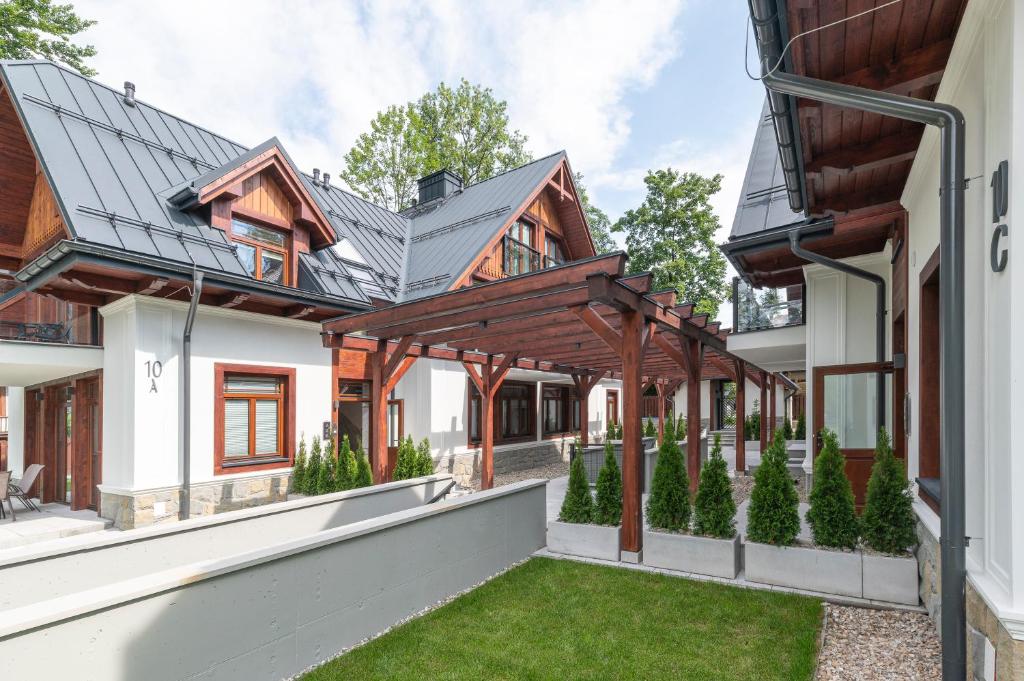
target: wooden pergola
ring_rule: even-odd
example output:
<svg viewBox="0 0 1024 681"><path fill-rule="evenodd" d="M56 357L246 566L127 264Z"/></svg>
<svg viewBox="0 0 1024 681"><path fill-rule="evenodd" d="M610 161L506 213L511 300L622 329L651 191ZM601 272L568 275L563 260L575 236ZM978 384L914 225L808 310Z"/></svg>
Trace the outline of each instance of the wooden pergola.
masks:
<svg viewBox="0 0 1024 681"><path fill-rule="evenodd" d="M719 326L688 303L677 304L675 291L651 292L651 274L624 276L626 255L615 253L323 322L323 342L326 347L372 351L371 458L376 482L384 481L387 472L386 425L387 396L418 356L461 362L481 397L481 485L485 490L493 485L493 423L495 395L512 367L571 375L578 391L582 414L587 414L589 393L602 377L622 380L623 476L623 519L621 539L623 551L639 553L642 542L642 476L641 409L643 392L653 385L663 398L687 383L687 463L691 485L695 490L700 470L700 383L703 378L728 378L737 382L737 470L745 470L743 427L745 404L744 376L759 386L763 394L773 383L768 373L729 353ZM762 424L767 428L767 400L761 399ZM664 399L660 403L659 423L664 423ZM586 442L586 426L580 436Z"/></svg>

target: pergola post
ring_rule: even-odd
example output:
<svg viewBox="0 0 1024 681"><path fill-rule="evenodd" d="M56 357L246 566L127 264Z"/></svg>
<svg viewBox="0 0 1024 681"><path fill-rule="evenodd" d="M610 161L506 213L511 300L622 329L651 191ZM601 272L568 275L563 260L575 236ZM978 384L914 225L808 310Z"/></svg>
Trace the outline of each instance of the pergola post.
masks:
<svg viewBox="0 0 1024 681"><path fill-rule="evenodd" d="M620 542L623 553L635 554L638 563L642 545L642 510L641 506L642 486L642 430L641 426L642 402L642 353L644 324L642 315L635 310L622 311L621 350L623 402L622 406L623 450L623 511Z"/></svg>
<svg viewBox="0 0 1024 681"><path fill-rule="evenodd" d="M776 401L777 402L776 392L777 380L776 374L772 373L770 376L770 419L769 434L772 435L777 427Z"/></svg>
<svg viewBox="0 0 1024 681"><path fill-rule="evenodd" d="M466 371L481 396L481 490L493 488L493 447L494 399L517 356L513 353L505 356L497 367L493 369L493 358L488 356L487 363L481 366L480 373L472 363L463 362Z"/></svg>
<svg viewBox="0 0 1024 681"><path fill-rule="evenodd" d="M379 484L387 481L389 477L388 445L387 440L387 410L388 396L405 373L415 361L416 357L406 355L414 340L414 336L405 336L400 339L397 349L388 356L388 339L377 340L377 349L371 356L370 444L370 457L374 483Z"/></svg>
<svg viewBox="0 0 1024 681"><path fill-rule="evenodd" d="M768 392L768 383L767 372L762 371L760 374L760 424L761 454L763 456L768 444L768 426L767 422L768 418L767 408Z"/></svg>
<svg viewBox="0 0 1024 681"><path fill-rule="evenodd" d="M735 449L735 469L738 474L746 472L745 455L745 395L746 373L745 362L737 359L734 363L735 367L736 400L735 411L736 424Z"/></svg>
<svg viewBox="0 0 1024 681"><path fill-rule="evenodd" d="M699 340L691 338L686 338L684 348L684 352L687 359L687 458L687 466L691 492L696 492L699 477L701 462L700 456L701 412L700 392L703 357L703 346Z"/></svg>

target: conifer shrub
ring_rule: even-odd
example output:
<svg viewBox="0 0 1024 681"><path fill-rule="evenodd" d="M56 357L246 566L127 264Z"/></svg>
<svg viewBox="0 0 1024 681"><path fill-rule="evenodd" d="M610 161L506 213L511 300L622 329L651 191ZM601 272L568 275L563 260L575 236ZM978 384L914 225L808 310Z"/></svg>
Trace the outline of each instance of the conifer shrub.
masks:
<svg viewBox="0 0 1024 681"><path fill-rule="evenodd" d="M806 422L805 415L802 411L797 422L795 433L795 439L802 440L806 438Z"/></svg>
<svg viewBox="0 0 1024 681"><path fill-rule="evenodd" d="M559 521L569 523L591 523L594 519L594 505L586 475L583 460L581 443L577 439L576 446L577 455L573 459L570 468L567 492L563 501L559 515Z"/></svg>
<svg viewBox="0 0 1024 681"><path fill-rule="evenodd" d="M302 493L304 489L307 465L306 442L305 444L304 434L301 434L292 474L292 490L297 493Z"/></svg>
<svg viewBox="0 0 1024 681"><path fill-rule="evenodd" d="M732 485L728 473L728 466L722 455L720 435L716 434L709 460L701 470L694 506L694 534L729 540L736 535L735 522L736 506L732 493Z"/></svg>
<svg viewBox="0 0 1024 681"><path fill-rule="evenodd" d="M366 454L360 447L356 455L356 459L357 465L353 488L359 488L373 485L373 478L369 462Z"/></svg>
<svg viewBox="0 0 1024 681"><path fill-rule="evenodd" d="M347 435L342 435L341 442L339 448L335 477L335 490L342 491L352 489L356 470L356 461L350 446L349 440Z"/></svg>
<svg viewBox="0 0 1024 681"><path fill-rule="evenodd" d="M418 464L416 460L416 449L410 435L404 439L400 440L397 455L396 464L392 474L392 480L403 480L416 477L418 469Z"/></svg>
<svg viewBox="0 0 1024 681"><path fill-rule="evenodd" d="M644 437L657 437L657 430L652 420L648 418L645 423L644 430Z"/></svg>
<svg viewBox="0 0 1024 681"><path fill-rule="evenodd" d="M783 421L782 433L785 440L794 440L794 435L792 425L790 419L784 416Z"/></svg>
<svg viewBox="0 0 1024 681"><path fill-rule="evenodd" d="M745 418L745 439L749 441L760 440L761 424L759 401L755 399L752 406L752 412Z"/></svg>
<svg viewBox="0 0 1024 681"><path fill-rule="evenodd" d="M806 515L815 544L827 547L853 549L856 545L860 533L855 508L855 500L851 484L845 472L845 458L841 452L836 434L828 429L822 429L823 448L814 461L813 486L809 497L810 507Z"/></svg>
<svg viewBox="0 0 1024 681"><path fill-rule="evenodd" d="M902 463L893 453L888 433L881 428L876 446L875 460L868 483L864 510L861 521L864 542L874 550L891 554L903 554L917 542L915 527L916 523L909 483L904 473Z"/></svg>
<svg viewBox="0 0 1024 681"><path fill-rule="evenodd" d="M660 446L646 509L648 523L652 528L675 532L685 532L689 530L691 511L689 491L689 481L684 458L673 429L667 428Z"/></svg>
<svg viewBox="0 0 1024 681"><path fill-rule="evenodd" d="M674 430L674 438L680 442L686 438L688 430L687 418L682 414L680 414Z"/></svg>
<svg viewBox="0 0 1024 681"><path fill-rule="evenodd" d="M318 473L317 486L317 494L326 494L335 491L336 473L336 461L334 449L333 438L325 440L321 466Z"/></svg>
<svg viewBox="0 0 1024 681"><path fill-rule="evenodd" d="M616 427L613 422L609 422L606 431L605 440L612 440L616 439Z"/></svg>
<svg viewBox="0 0 1024 681"><path fill-rule="evenodd" d="M417 476L425 476L434 474L434 463L431 451L429 439L425 437L421 441L416 450L417 472Z"/></svg>
<svg viewBox="0 0 1024 681"><path fill-rule="evenodd" d="M787 468L788 454L780 432L761 455L761 462L756 471L748 511L747 537L751 542L788 546L794 543L800 529L799 498Z"/></svg>
<svg viewBox="0 0 1024 681"><path fill-rule="evenodd" d="M314 435L304 477L302 492L307 495L314 495L318 493L318 487L320 471L322 464L322 459L321 442L318 436Z"/></svg>
<svg viewBox="0 0 1024 681"><path fill-rule="evenodd" d="M620 525L622 515L622 485L621 472L616 459L614 447L609 441L604 444L605 459L603 465L599 472L597 483L595 512L594 522L601 525Z"/></svg>

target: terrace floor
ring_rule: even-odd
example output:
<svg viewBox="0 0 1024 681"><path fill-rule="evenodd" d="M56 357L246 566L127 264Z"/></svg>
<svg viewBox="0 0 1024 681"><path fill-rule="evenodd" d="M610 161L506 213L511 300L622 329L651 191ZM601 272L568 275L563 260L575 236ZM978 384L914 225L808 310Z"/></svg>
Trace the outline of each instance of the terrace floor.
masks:
<svg viewBox="0 0 1024 681"><path fill-rule="evenodd" d="M14 503L16 520L12 519L10 511L5 504L6 518L0 520L0 551L92 532L102 531L111 525L111 521L99 517L94 511L88 510L72 511L69 506L57 503L41 504L39 512L26 509L15 499Z"/></svg>
<svg viewBox="0 0 1024 681"><path fill-rule="evenodd" d="M392 679L398 681L417 679L633 679L800 680L813 678L822 616L821 601L793 594L753 590L572 561L535 558L455 600L376 639L302 677L307 681Z"/></svg>

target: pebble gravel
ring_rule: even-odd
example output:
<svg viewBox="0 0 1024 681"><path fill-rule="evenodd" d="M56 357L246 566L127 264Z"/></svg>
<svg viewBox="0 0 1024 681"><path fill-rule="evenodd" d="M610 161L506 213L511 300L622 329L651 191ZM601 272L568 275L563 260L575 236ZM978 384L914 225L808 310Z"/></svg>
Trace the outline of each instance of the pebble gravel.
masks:
<svg viewBox="0 0 1024 681"><path fill-rule="evenodd" d="M877 610L828 604L824 627L824 642L820 653L816 681L941 681L941 647L935 625L926 614L893 610Z"/></svg>

